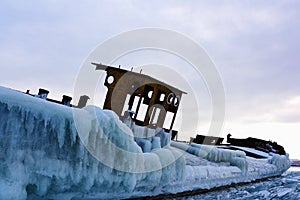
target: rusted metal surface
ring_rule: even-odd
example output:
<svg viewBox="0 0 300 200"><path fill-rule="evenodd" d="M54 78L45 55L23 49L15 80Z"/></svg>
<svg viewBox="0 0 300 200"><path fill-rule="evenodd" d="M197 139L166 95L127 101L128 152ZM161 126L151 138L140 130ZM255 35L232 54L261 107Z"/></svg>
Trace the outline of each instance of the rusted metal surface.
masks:
<svg viewBox="0 0 300 200"><path fill-rule="evenodd" d="M167 113L171 113L173 117L168 129L172 129L173 127L176 116L182 95L186 93L176 88L154 78L143 74L125 70L126 69L117 68L110 66L95 63L91 63L96 66L96 70L103 70L107 72L104 84L108 89L103 108L113 110L121 119L124 115L124 109L134 111L134 115L131 115L132 119L137 125L144 126L149 126L150 128L163 127ZM138 119L139 113L141 110L141 106L147 107L147 111L145 112L144 119ZM129 98L128 102L125 100Z"/></svg>
<svg viewBox="0 0 300 200"><path fill-rule="evenodd" d="M260 139L250 137L243 139L231 138L231 134L228 134L227 137L227 142L231 144L232 145L246 147L254 148L258 150L263 151L267 153L272 152L272 153L276 153L281 155L285 155L286 153L283 147L276 142L268 141Z"/></svg>
<svg viewBox="0 0 300 200"><path fill-rule="evenodd" d="M37 95L31 94L30 95L30 90L27 90L25 94L35 97L43 99L47 101L49 101L55 103L64 105L69 107L82 108L86 106L88 99L91 99L88 96L84 95L80 96L79 102L77 106L71 104L72 98L72 97L65 95L62 96L62 100L61 101L53 99L48 98L49 91L45 89L41 88L40 88L38 93Z"/></svg>
<svg viewBox="0 0 300 200"><path fill-rule="evenodd" d="M224 138L220 137L209 136L201 135L197 135L195 139L192 142L199 144L212 145L219 145L223 142Z"/></svg>

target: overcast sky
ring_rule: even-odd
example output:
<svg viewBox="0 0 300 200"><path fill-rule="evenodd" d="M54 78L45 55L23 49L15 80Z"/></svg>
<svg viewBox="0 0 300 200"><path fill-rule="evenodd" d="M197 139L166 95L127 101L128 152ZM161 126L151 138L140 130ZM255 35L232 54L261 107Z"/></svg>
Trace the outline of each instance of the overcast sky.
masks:
<svg viewBox="0 0 300 200"><path fill-rule="evenodd" d="M96 46L115 35L138 28L153 27L173 30L181 33L192 39L204 48L215 64L223 81L226 97L226 118L222 133L223 137L229 132L235 137L246 137L250 136L274 140L284 145L291 156L300 158L299 148L300 120L300 22L300 1L295 1L164 1L47 1L17 1L5 0L0 2L0 70L0 85L25 91L30 88L34 94L40 86L49 89L51 98L60 98L62 94L72 95L73 87L79 68L88 55ZM198 133L205 134L207 127L207 121L203 119L203 124L198 126ZM124 65L136 64L134 61L130 62L124 60ZM188 133L185 138L196 135ZM146 56L147 52L142 55Z"/></svg>

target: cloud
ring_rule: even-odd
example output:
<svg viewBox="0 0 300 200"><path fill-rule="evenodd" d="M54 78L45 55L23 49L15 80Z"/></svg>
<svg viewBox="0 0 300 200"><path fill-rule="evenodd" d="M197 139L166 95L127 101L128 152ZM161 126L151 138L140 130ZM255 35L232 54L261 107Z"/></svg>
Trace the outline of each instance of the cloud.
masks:
<svg viewBox="0 0 300 200"><path fill-rule="evenodd" d="M282 2L278 1L255 1L250 2L228 1L224 2L216 1L191 1L187 2L179 1L100 1L96 2L70 1L55 1L28 1L24 2L2 1L0 8L1 14L0 23L2 28L0 34L0 67L1 71L0 84L24 90L28 87L33 89L43 86L51 90L51 94L57 93L57 99L65 92L72 92L73 83L81 63L95 46L109 38L121 32L142 27L161 27L181 32L194 40L205 48L217 66L223 80L226 91L227 101L227 120L234 121L251 122L276 120L281 121L292 121L297 119L296 107L284 102L285 97L292 97L300 92L299 84L300 76L300 59L298 54L300 50L299 3L295 1ZM209 101L206 96L202 107L201 120L206 122L210 112ZM134 65L134 58L118 64L127 65ZM147 60L147 56L143 55L139 61ZM200 97L206 95L206 91L201 93ZM282 110L274 111L282 107Z"/></svg>
<svg viewBox="0 0 300 200"><path fill-rule="evenodd" d="M300 112L299 114L300 106L300 96L294 96L285 100L281 106L277 107L277 109L274 109L273 114L272 121L278 122L293 123L300 123Z"/></svg>
<svg viewBox="0 0 300 200"><path fill-rule="evenodd" d="M300 123L300 116L299 112L300 106L300 96L297 95L287 96L280 94L276 98L272 95L256 96L254 100L250 100L248 101L244 98L240 97L240 99L233 101L232 99L232 103L227 108L227 121L232 122L245 124L260 123ZM238 101L235 103L233 102Z"/></svg>

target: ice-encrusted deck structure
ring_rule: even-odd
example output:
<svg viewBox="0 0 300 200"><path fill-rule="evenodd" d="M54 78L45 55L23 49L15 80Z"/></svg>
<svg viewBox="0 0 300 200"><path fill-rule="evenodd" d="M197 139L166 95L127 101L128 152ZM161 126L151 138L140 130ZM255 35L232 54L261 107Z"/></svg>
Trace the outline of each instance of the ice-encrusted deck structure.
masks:
<svg viewBox="0 0 300 200"><path fill-rule="evenodd" d="M150 76L123 69L105 65L101 64L91 63L96 66L96 70L106 71L106 76L104 84L108 89L103 107L105 109L113 110L120 118L124 118L124 110L129 110L133 111L132 115L130 116L134 123L140 126L146 126L154 129L158 127L163 128L163 127L169 130L173 130L173 127L181 100L183 94L187 93ZM166 115L172 116L170 124L166 119ZM145 108L144 112L142 111L141 107Z"/></svg>
<svg viewBox="0 0 300 200"><path fill-rule="evenodd" d="M245 153L240 151L224 150L197 144L190 145L182 143L172 142L162 148L154 148L148 153L143 153L141 148L134 140L132 131L120 121L114 112L91 106L80 109L68 107L39 99L4 87L0 87L0 199L22 199L38 197L56 199L86 198L109 199L148 196L208 188L253 180L281 174L289 168L290 163L287 155L273 155L266 159L257 159L246 157ZM104 164L95 158L87 149L84 143L90 145L109 165ZM80 118L75 124L73 116L74 110ZM124 151L116 153L111 143ZM86 138L81 138L77 131L86 132ZM138 156L128 158L126 152L132 153Z"/></svg>

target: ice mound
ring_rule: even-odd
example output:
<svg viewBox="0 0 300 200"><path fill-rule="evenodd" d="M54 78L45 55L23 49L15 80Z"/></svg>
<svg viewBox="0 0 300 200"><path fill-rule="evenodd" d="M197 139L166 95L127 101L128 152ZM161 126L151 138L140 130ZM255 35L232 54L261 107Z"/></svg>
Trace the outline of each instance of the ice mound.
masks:
<svg viewBox="0 0 300 200"><path fill-rule="evenodd" d="M290 166L290 161L291 160L287 159L287 156L274 154L271 158L268 159L268 161L269 163L274 165L280 170L281 170L282 173L287 170Z"/></svg>
<svg viewBox="0 0 300 200"><path fill-rule="evenodd" d="M204 145L197 144L193 143L190 145L180 143L176 142L172 142L171 145L178 148L186 151L187 152L202 158L204 158L209 161L214 162L227 162L231 164L229 165L236 166L243 172L244 175L246 173L248 168L248 164L246 160L246 156L245 152L241 151L236 151L223 149L219 149L214 146Z"/></svg>
<svg viewBox="0 0 300 200"><path fill-rule="evenodd" d="M160 148L147 153L142 153L142 149L137 144L130 129L118 119L112 111L104 110L91 106L81 109L76 109L75 118L73 116L72 108L56 104L12 90L0 87L0 161L1 165L0 176L0 199L24 199L34 195L48 197L58 194L75 193L96 193L104 198L115 198L115 195L129 195L133 190L140 191L163 187L174 181L182 179L185 162L175 151L167 148Z"/></svg>

